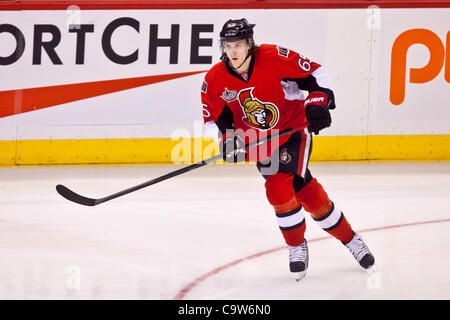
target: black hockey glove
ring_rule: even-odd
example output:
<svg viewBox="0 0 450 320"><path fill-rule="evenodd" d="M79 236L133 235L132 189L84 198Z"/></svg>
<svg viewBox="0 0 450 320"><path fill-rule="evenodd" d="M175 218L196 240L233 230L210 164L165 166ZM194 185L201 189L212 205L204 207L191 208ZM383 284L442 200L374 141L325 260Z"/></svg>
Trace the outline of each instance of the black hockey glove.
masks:
<svg viewBox="0 0 450 320"><path fill-rule="evenodd" d="M224 160L228 163L232 163L245 162L247 153L245 149L245 144L243 139L241 135L229 132L224 134L221 139L219 143L219 148Z"/></svg>
<svg viewBox="0 0 450 320"><path fill-rule="evenodd" d="M314 91L316 92L311 92L305 101L305 113L307 120L309 124L309 132L314 132L317 136L319 133L319 131L325 128L330 127L331 123L331 115L328 106L328 97L324 92Z"/></svg>

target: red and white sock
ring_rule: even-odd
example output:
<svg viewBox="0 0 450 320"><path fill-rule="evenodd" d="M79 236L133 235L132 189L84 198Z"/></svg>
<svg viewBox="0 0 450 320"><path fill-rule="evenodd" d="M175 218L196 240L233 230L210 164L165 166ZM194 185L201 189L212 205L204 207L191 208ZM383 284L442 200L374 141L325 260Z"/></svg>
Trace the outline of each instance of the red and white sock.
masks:
<svg viewBox="0 0 450 320"><path fill-rule="evenodd" d="M276 212L277 222L284 238L286 243L291 246L297 246L303 243L306 226L304 215L304 210L302 206L298 203L297 207L290 211L284 212Z"/></svg>
<svg viewBox="0 0 450 320"><path fill-rule="evenodd" d="M324 215L320 217L313 217L313 220L318 223L321 228L337 239L345 243L351 241L354 234L342 211L334 205L332 201L332 205L329 211Z"/></svg>
<svg viewBox="0 0 450 320"><path fill-rule="evenodd" d="M302 204L304 208L319 225L322 229L337 239L343 242L348 242L352 240L354 234L350 225L341 210L334 205L321 185L315 178L304 187L296 193L297 200Z"/></svg>

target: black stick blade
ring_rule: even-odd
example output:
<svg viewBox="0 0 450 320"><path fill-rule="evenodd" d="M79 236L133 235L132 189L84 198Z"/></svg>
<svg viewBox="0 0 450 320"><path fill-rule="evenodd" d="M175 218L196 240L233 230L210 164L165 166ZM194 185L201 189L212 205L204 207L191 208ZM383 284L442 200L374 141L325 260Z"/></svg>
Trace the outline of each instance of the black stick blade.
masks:
<svg viewBox="0 0 450 320"><path fill-rule="evenodd" d="M88 198L80 195L74 192L66 187L62 185L57 185L56 188L57 192L63 197L70 201L83 205L90 206L95 206L97 203L95 199Z"/></svg>

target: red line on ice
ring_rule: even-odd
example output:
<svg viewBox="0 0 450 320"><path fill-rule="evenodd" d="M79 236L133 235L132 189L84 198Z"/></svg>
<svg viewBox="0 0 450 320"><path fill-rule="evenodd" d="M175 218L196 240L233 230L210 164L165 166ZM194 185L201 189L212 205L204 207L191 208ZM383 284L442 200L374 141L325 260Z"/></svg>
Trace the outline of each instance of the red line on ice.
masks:
<svg viewBox="0 0 450 320"><path fill-rule="evenodd" d="M213 276L227 269L245 261L260 257L261 256L272 253L285 248L285 246L279 247L257 253L234 261L214 269L200 276L191 282L182 289L177 293L173 300L180 300L184 298L189 292L199 284L204 281ZM404 227L420 225L438 223L446 222L450 222L450 219L439 219L441 220L436 220L416 222L386 226L372 228L356 231L360 233L376 231L399 228ZM312 242L319 241L327 239L332 238L331 236L322 237L310 240L307 242Z"/></svg>

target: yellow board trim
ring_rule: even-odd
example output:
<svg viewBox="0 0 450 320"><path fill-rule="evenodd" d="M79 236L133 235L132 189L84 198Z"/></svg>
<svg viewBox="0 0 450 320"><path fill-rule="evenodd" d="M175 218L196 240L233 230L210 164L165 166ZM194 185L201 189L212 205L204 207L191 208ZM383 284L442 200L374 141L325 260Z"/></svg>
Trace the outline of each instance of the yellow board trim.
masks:
<svg viewBox="0 0 450 320"><path fill-rule="evenodd" d="M193 138L174 139L164 138L152 138L150 139L85 139L63 140L34 140L0 141L0 165L5 166L30 165L67 165L76 164L80 165L97 164L144 164L151 163L174 164L191 164L213 156L218 153L218 146L211 139ZM313 152L310 161L362 161L373 160L382 161L405 160L436 161L450 161L450 135L375 135L373 136L320 136L314 137Z"/></svg>
<svg viewBox="0 0 450 320"><path fill-rule="evenodd" d="M16 154L16 141L0 141L0 165L13 165L15 164Z"/></svg>

